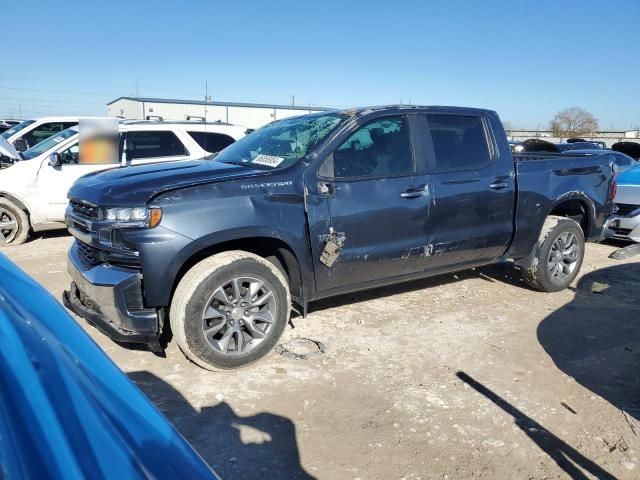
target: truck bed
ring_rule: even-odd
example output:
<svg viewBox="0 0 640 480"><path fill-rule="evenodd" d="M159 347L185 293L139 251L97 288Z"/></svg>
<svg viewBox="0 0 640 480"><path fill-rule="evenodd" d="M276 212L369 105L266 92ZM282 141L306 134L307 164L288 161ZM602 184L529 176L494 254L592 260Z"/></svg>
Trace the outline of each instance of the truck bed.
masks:
<svg viewBox="0 0 640 480"><path fill-rule="evenodd" d="M520 258L531 251L531 236L536 236L546 215L541 213L553 211L555 205L570 199L572 212L561 212L581 223L586 240L594 240L600 236L603 223L613 209L613 204L610 200L609 183L613 167L613 158L605 152L601 154L529 152L513 154L517 183L516 208L514 222L515 230L514 239L509 252L510 258Z"/></svg>

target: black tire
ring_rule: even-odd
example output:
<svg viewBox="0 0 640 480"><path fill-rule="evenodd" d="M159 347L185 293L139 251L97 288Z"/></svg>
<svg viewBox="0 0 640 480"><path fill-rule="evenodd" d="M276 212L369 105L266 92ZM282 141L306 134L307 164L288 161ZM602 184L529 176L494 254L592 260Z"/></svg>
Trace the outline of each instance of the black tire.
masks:
<svg viewBox="0 0 640 480"><path fill-rule="evenodd" d="M28 239L30 231L30 223L27 213L8 198L0 197L0 222L11 221L17 225L17 230L4 230L0 231L1 238L0 239L0 247L8 247L22 244Z"/></svg>
<svg viewBox="0 0 640 480"><path fill-rule="evenodd" d="M546 292L555 292L563 290L571 284L578 274L583 261L585 250L585 242L584 235L580 226L576 221L565 217L549 216L545 221L538 241L535 247L535 253L529 266L522 269L523 278L528 285L538 290ZM559 254L554 246L562 236L574 239L577 250L575 257L575 262L570 263L564 260L557 260ZM562 270L562 278L553 275L553 265L554 260ZM564 271L565 267L568 271Z"/></svg>
<svg viewBox="0 0 640 480"><path fill-rule="evenodd" d="M274 264L259 256L243 251L229 251L217 254L203 260L191 268L180 281L174 294L170 309L170 324L174 337L185 356L198 365L209 370L226 370L244 367L258 360L272 350L281 336L289 320L291 300L287 282L283 274ZM203 325L207 322L203 317L212 301L214 292L234 279L250 277L264 283L265 287L272 293L274 309L272 323L264 326L268 331L263 338L257 340L252 338L245 346L257 343L246 352L242 352L238 344L240 340L233 336L236 351L225 353L216 349L205 334ZM230 329L222 318L223 329ZM227 312L228 321L232 322L231 313ZM246 330L243 334L251 338ZM241 310L246 308L237 306Z"/></svg>

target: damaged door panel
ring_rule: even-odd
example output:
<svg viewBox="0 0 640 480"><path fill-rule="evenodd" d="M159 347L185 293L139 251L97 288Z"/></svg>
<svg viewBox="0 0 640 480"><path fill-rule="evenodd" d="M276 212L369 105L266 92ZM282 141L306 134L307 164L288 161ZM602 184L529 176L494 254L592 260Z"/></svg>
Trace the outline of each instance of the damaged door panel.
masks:
<svg viewBox="0 0 640 480"><path fill-rule="evenodd" d="M321 183L325 188L326 209L329 216L325 231L311 239L319 244L315 249L321 254L314 259L318 289L329 289L360 282L364 279L373 280L424 270L427 216L430 199L430 191L427 177L416 173L416 163L409 118L405 116L394 116L375 120L358 129L345 140L328 159L328 173L333 179Z"/></svg>

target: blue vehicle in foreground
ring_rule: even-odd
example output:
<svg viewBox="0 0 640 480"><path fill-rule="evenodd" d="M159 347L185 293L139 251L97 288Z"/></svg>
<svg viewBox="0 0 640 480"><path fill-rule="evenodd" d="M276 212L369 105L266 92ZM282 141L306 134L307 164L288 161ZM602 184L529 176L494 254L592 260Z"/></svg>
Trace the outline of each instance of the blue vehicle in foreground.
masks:
<svg viewBox="0 0 640 480"><path fill-rule="evenodd" d="M10 479L112 479L165 478L214 479L218 478L186 441L133 383L123 374L49 293L0 254L0 427L0 477Z"/></svg>

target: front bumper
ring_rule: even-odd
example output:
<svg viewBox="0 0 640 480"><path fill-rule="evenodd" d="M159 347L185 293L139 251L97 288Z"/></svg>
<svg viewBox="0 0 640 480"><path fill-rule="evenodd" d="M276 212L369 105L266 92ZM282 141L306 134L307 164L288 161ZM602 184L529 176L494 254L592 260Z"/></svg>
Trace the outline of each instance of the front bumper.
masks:
<svg viewBox="0 0 640 480"><path fill-rule="evenodd" d="M162 352L158 339L161 328L161 315L157 309L144 308L142 292L142 277L139 271L102 264L96 265L88 265L79 254L78 240L69 250L67 266L72 280L71 288L63 293L63 301L66 307L81 317L116 342L147 344L152 351Z"/></svg>

